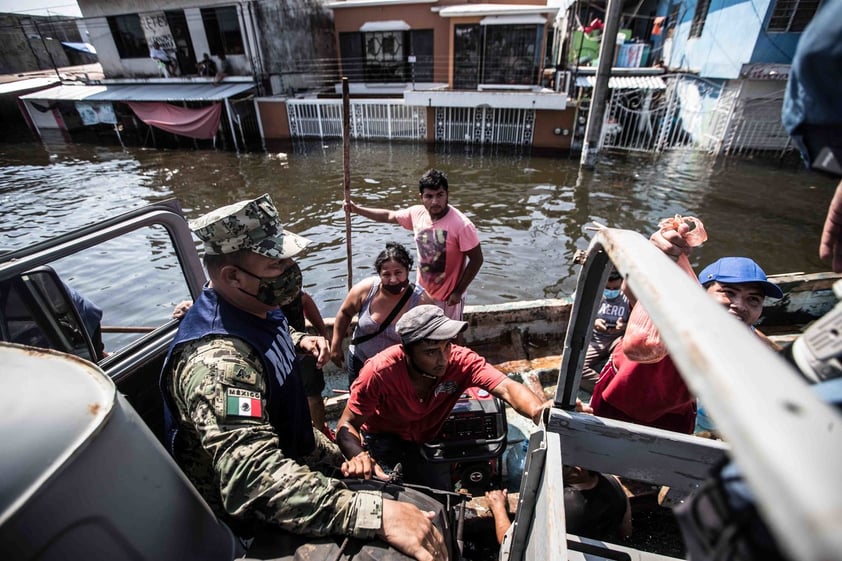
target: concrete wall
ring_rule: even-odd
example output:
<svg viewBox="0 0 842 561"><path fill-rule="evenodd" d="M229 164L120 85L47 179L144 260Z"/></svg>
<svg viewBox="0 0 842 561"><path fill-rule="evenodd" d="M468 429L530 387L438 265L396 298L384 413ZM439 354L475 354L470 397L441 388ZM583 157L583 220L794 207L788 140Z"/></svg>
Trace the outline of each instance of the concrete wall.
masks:
<svg viewBox="0 0 842 561"><path fill-rule="evenodd" d="M256 103L264 138L272 140L286 140L290 139L289 121L285 100L279 99L257 98Z"/></svg>
<svg viewBox="0 0 842 561"><path fill-rule="evenodd" d="M255 14L260 26L258 44L261 55L264 75L272 82L272 94L289 94L299 91L332 87L339 79L338 54L334 41L333 16L318 0L286 0L277 3L261 2L254 4Z"/></svg>
<svg viewBox="0 0 842 561"><path fill-rule="evenodd" d="M0 14L0 29L2 29L2 49L0 49L0 74L15 74L25 72L50 69L95 62L97 57L69 56L62 44L61 41L84 42L75 21L63 17L57 18L11 14Z"/></svg>
<svg viewBox="0 0 842 561"><path fill-rule="evenodd" d="M561 151L569 151L573 135L576 109L571 106L562 111L537 110L533 135L533 147L541 149L557 149ZM556 134L556 129L560 129L561 134Z"/></svg>

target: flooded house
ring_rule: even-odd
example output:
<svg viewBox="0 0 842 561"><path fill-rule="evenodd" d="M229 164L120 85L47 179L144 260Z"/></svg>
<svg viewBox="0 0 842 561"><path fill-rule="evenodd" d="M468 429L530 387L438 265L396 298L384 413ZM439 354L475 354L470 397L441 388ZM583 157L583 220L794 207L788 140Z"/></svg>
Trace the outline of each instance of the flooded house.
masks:
<svg viewBox="0 0 842 561"><path fill-rule="evenodd" d="M343 78L347 81L350 138L409 142L511 145L565 153L581 148L596 83L597 65L603 43L607 2L592 3L527 0L479 3L450 0L294 0L289 2L225 1L106 2L102 0L79 1L90 43L96 49L105 78L80 84L63 84L19 97L37 134L59 133L73 139L124 143L143 146L264 150L271 144L299 139L340 139L343 134ZM614 48L600 148L628 151L699 150L717 154L789 149L779 118L783 88L798 36L817 10L818 2L732 2L642 0L623 3ZM743 22L737 34L734 21Z"/></svg>

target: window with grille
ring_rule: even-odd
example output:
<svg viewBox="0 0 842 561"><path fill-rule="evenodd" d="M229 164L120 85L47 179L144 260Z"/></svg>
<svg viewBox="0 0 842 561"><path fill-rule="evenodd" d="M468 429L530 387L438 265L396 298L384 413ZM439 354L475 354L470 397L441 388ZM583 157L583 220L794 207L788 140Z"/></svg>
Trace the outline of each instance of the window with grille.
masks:
<svg viewBox="0 0 842 561"><path fill-rule="evenodd" d="M221 54L230 55L244 54L244 46L236 8L230 6L217 8L201 8L201 13L209 48L212 54L217 55Z"/></svg>
<svg viewBox="0 0 842 561"><path fill-rule="evenodd" d="M538 81L538 70L540 64L544 25L479 25L455 25L454 34L454 89L472 89L479 84L508 85L536 85Z"/></svg>
<svg viewBox="0 0 842 561"><path fill-rule="evenodd" d="M543 26L539 25L514 25L510 26L496 25L485 26L485 47L483 55L483 66L482 83L487 84L531 85L537 84L538 66L539 59L537 55L540 50Z"/></svg>
<svg viewBox="0 0 842 561"><path fill-rule="evenodd" d="M693 19L691 24L689 36L690 38L701 37L710 5L710 0L698 0Z"/></svg>
<svg viewBox="0 0 842 561"><path fill-rule="evenodd" d="M413 65L409 61L409 56L415 56L414 77L416 81L433 81L433 30L412 30L404 31L398 30L393 31L360 32L344 32L339 34L343 74L353 81L380 82L392 83L397 82L408 82L412 80Z"/></svg>
<svg viewBox="0 0 842 561"><path fill-rule="evenodd" d="M802 32L813 18L817 10L821 4L823 0L776 0L767 29L773 32Z"/></svg>
<svg viewBox="0 0 842 561"><path fill-rule="evenodd" d="M107 19L116 47L121 58L144 58L149 56L149 48L141 25L139 16L135 14L108 17Z"/></svg>
<svg viewBox="0 0 842 561"><path fill-rule="evenodd" d="M481 26L477 24L455 25L454 30L454 71L453 84L455 89L475 89L478 83L478 73L480 61L481 40Z"/></svg>
<svg viewBox="0 0 842 561"><path fill-rule="evenodd" d="M674 36L676 27L677 27L679 18L681 14L681 4L671 4L669 12L667 19L666 28L666 38L671 38Z"/></svg>

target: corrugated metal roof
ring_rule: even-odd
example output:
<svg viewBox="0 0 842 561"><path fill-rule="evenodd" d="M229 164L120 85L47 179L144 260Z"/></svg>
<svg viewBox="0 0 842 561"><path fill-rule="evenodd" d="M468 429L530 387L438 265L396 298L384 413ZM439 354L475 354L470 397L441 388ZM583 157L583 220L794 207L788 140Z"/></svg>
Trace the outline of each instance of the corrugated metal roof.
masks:
<svg viewBox="0 0 842 561"><path fill-rule="evenodd" d="M657 90L666 89L666 85L662 78L658 76L613 76L609 78L609 89L652 89ZM577 87L593 88L596 81L596 76L577 76L576 83Z"/></svg>
<svg viewBox="0 0 842 561"><path fill-rule="evenodd" d="M167 101L175 102L182 101L216 101L232 97L253 88L253 83L223 83L216 86L209 83L173 84L143 84L86 86L63 85L21 96L21 99L31 100L54 101L62 100L75 101Z"/></svg>

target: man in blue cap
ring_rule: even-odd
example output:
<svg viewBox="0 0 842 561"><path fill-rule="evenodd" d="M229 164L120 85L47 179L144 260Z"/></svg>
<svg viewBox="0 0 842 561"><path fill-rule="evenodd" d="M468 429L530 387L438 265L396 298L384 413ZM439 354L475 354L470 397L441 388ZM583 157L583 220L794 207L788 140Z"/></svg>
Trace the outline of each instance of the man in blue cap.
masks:
<svg viewBox="0 0 842 561"><path fill-rule="evenodd" d="M669 356L653 363L632 362L623 352L621 344L617 346L603 369L594 390L590 405L596 415L689 434L695 431L697 418L697 403ZM724 257L706 267L699 275L699 281L705 290L735 316L771 345L775 345L753 327L761 317L765 297L780 298L784 295L778 286L768 281L766 274L758 264L746 257ZM675 257L690 250L679 233L667 231L653 234L651 241L668 255Z"/></svg>
<svg viewBox="0 0 842 561"><path fill-rule="evenodd" d="M754 329L754 325L759 319L762 312L765 296L777 299L784 297L782 291L776 284L769 282L763 269L752 260L745 257L725 257L716 261L702 270L698 277L699 281L708 292L724 305L728 307L728 311L750 326Z"/></svg>

